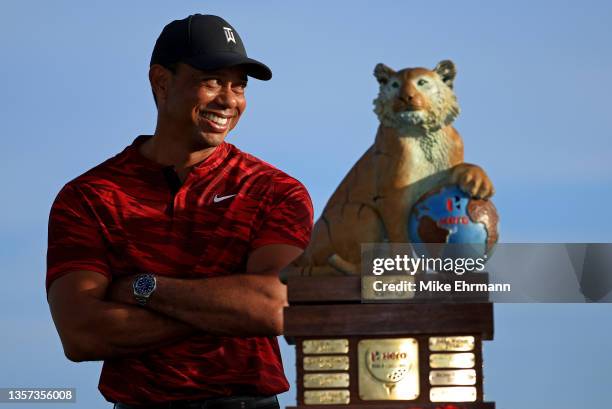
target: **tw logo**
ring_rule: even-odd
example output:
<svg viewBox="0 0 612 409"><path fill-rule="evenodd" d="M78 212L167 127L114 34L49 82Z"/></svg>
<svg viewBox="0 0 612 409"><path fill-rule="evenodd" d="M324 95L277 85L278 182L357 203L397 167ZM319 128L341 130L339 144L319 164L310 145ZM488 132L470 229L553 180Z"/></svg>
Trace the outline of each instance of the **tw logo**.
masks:
<svg viewBox="0 0 612 409"><path fill-rule="evenodd" d="M236 42L233 30L229 27L223 27L223 28L227 42L233 42L235 45L236 43Z"/></svg>

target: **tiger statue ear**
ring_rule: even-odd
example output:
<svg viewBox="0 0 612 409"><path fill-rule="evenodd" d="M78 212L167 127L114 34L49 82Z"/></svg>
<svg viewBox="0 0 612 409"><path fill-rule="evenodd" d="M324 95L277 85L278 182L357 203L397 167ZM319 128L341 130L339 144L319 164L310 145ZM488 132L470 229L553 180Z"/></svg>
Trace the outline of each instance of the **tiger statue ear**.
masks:
<svg viewBox="0 0 612 409"><path fill-rule="evenodd" d="M396 72L391 68L382 63L378 63L375 68L374 71L374 75L379 83L379 84L384 85L388 82L388 81Z"/></svg>
<svg viewBox="0 0 612 409"><path fill-rule="evenodd" d="M453 89L453 82L455 78L456 74L456 68L454 63L450 60L444 60L439 62L433 71L439 75L442 80L449 88Z"/></svg>

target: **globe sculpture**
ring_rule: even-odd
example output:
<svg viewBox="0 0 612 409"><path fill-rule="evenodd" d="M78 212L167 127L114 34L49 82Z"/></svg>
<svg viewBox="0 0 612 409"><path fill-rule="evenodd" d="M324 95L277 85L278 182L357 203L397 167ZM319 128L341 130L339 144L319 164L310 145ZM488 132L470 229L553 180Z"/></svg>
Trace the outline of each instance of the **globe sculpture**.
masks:
<svg viewBox="0 0 612 409"><path fill-rule="evenodd" d="M499 233L499 218L495 207L490 200L481 200L473 198L455 185L450 185L435 189L425 194L416 202L411 211L408 227L409 236L417 255L423 255L429 257L456 257L487 258L491 253L498 239Z"/></svg>

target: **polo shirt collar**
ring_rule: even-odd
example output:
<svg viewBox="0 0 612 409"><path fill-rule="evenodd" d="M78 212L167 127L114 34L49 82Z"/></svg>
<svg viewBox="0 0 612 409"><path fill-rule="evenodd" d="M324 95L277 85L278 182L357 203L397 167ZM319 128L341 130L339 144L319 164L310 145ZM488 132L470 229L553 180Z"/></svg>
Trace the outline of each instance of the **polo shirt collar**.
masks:
<svg viewBox="0 0 612 409"><path fill-rule="evenodd" d="M146 157L140 153L139 148L143 143L152 137L151 135L139 135L126 150L127 159L131 162L136 164L139 168L159 172L170 166L164 165L154 161ZM206 173L219 166L228 155L232 145L224 141L221 145L217 146L213 152L207 158L193 166L192 171L199 174Z"/></svg>

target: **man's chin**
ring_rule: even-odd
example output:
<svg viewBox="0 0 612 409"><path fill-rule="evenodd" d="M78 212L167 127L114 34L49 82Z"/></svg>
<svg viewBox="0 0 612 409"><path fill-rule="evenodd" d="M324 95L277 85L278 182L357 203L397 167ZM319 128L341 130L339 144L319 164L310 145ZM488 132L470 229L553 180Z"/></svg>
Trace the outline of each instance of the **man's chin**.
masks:
<svg viewBox="0 0 612 409"><path fill-rule="evenodd" d="M206 147L215 147L221 145L227 136L227 132L223 133L204 132L200 132L197 138L199 144Z"/></svg>

